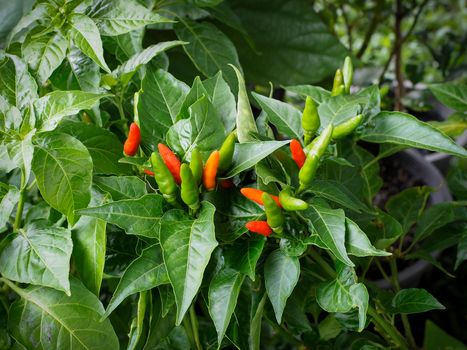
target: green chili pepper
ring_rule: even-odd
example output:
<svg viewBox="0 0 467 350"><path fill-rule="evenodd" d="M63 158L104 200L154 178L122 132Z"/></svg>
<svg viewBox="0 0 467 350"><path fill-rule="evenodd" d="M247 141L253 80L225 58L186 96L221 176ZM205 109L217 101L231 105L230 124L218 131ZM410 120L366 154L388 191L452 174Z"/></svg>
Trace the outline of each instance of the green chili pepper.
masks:
<svg viewBox="0 0 467 350"><path fill-rule="evenodd" d="M182 164L180 169L181 183L181 197L184 203L188 205L192 210L196 211L199 207L199 193L198 186L196 183L191 170L187 164Z"/></svg>
<svg viewBox="0 0 467 350"><path fill-rule="evenodd" d="M347 56L344 61L342 72L345 89L345 94L349 94L353 79L353 66L351 58Z"/></svg>
<svg viewBox="0 0 467 350"><path fill-rule="evenodd" d="M335 75L332 89L331 94L331 96L337 96L342 94L345 90L343 75L341 69L337 69Z"/></svg>
<svg viewBox="0 0 467 350"><path fill-rule="evenodd" d="M203 172L203 163L201 154L197 148L194 148L191 154L190 168L194 179L196 184L199 185L201 181Z"/></svg>
<svg viewBox="0 0 467 350"><path fill-rule="evenodd" d="M339 139L344 137L350 134L355 131L355 130L360 124L363 118L362 114L356 116L351 118L344 122L334 127L332 134L332 139Z"/></svg>
<svg viewBox="0 0 467 350"><path fill-rule="evenodd" d="M283 232L284 217L280 208L271 196L267 193L263 193L261 199L262 199L267 218L267 222L274 232L279 234Z"/></svg>
<svg viewBox="0 0 467 350"><path fill-rule="evenodd" d="M232 163L233 156L235 147L235 143L237 138L236 133L237 132L233 131L227 137L219 150L220 155L220 159L218 168L221 172L225 171L229 169Z"/></svg>
<svg viewBox="0 0 467 350"><path fill-rule="evenodd" d="M292 193L290 189L285 189L280 192L279 197L280 202L283 208L287 211L298 211L305 210L308 208L308 204L304 201L298 198L293 197Z"/></svg>
<svg viewBox="0 0 467 350"><path fill-rule="evenodd" d="M317 138L313 143L312 147L309 151L305 162L299 173L299 180L300 184L299 191L300 192L310 185L316 173L317 167L318 169L320 159L324 153L331 140L333 128L332 124L329 124Z"/></svg>
<svg viewBox="0 0 467 350"><path fill-rule="evenodd" d="M177 186L173 177L171 173L165 164L161 157L159 153L153 152L151 156L151 162L153 166L154 172L154 177L159 187L159 189L162 194L167 201L172 204L177 204L176 200Z"/></svg>
<svg viewBox="0 0 467 350"><path fill-rule="evenodd" d="M304 139L305 145L309 144L312 138L318 129L320 125L320 121L316 105L313 99L309 96L306 96L305 107L302 116L302 127L304 131Z"/></svg>

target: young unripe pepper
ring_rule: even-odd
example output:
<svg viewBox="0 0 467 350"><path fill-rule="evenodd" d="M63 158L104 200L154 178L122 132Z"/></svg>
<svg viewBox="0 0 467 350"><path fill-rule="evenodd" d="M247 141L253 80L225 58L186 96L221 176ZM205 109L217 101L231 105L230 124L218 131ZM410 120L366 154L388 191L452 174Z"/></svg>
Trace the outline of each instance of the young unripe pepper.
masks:
<svg viewBox="0 0 467 350"><path fill-rule="evenodd" d="M262 196L262 200L264 204L264 207L267 218L267 222L268 224L274 232L279 234L283 232L284 217L280 208L269 194L263 192Z"/></svg>
<svg viewBox="0 0 467 350"><path fill-rule="evenodd" d="M306 96L305 107L302 116L302 127L304 131L304 142L306 146L309 143L316 132L319 128L320 124L320 121L316 105L313 99L309 96Z"/></svg>
<svg viewBox="0 0 467 350"><path fill-rule="evenodd" d="M304 201L298 198L293 197L291 192L290 189L285 189L280 192L279 196L280 204L281 202L283 208L287 211L300 211L305 210L308 208L308 204Z"/></svg>
<svg viewBox="0 0 467 350"><path fill-rule="evenodd" d="M334 127L332 134L332 139L339 139L344 137L350 134L355 131L355 130L360 124L363 118L362 114L356 116L351 118L344 122Z"/></svg>
<svg viewBox="0 0 467 350"><path fill-rule="evenodd" d="M165 164L175 180L176 183L179 184L181 183L180 172L181 163L177 156L174 154L170 148L163 144L159 143L158 145L158 149L161 156Z"/></svg>
<svg viewBox="0 0 467 350"><path fill-rule="evenodd" d="M299 192L303 190L310 185L316 173L317 167L318 169L320 159L324 153L331 140L333 129L332 124L329 124L318 137L309 151L305 163L299 173L299 181L300 183Z"/></svg>
<svg viewBox="0 0 467 350"><path fill-rule="evenodd" d="M347 56L344 61L342 72L345 89L345 94L349 94L353 79L353 66L351 58Z"/></svg>
<svg viewBox="0 0 467 350"><path fill-rule="evenodd" d="M191 170L188 164L182 164L180 169L181 181L181 197L184 203L188 205L190 209L194 210L196 211L199 207L199 194L198 187L196 183Z"/></svg>
<svg viewBox="0 0 467 350"><path fill-rule="evenodd" d="M136 153L139 147L141 139L141 136L140 129L136 122L132 122L130 126L128 136L124 144L124 154L128 156L134 156Z"/></svg>
<svg viewBox="0 0 467 350"><path fill-rule="evenodd" d="M248 188L244 187L239 191L247 198L257 203L257 204L264 205L262 198L263 193L265 193L265 192L258 189L252 188ZM272 195L270 195L277 204L279 206L281 206L279 199L279 197Z"/></svg>
<svg viewBox="0 0 467 350"><path fill-rule="evenodd" d="M341 69L337 69L335 75L333 83L332 91L331 92L331 96L337 96L343 94L345 90L343 75Z"/></svg>
<svg viewBox="0 0 467 350"><path fill-rule="evenodd" d="M191 170L195 181L197 185L199 185L201 181L203 173L203 162L201 154L198 148L194 148L191 154L190 167Z"/></svg>
<svg viewBox="0 0 467 350"><path fill-rule="evenodd" d="M210 191L215 189L216 185L216 179L220 156L219 151L215 150L211 154L206 162L203 172L203 184L206 189L206 190Z"/></svg>
<svg viewBox="0 0 467 350"><path fill-rule="evenodd" d="M290 144L290 148L292 156L292 158L295 162L297 165L299 169L301 169L306 159L306 156L301 145L299 141L295 139L293 139Z"/></svg>
<svg viewBox="0 0 467 350"><path fill-rule="evenodd" d="M173 177L171 173L165 164L159 153L153 152L151 156L151 161L153 166L154 172L154 177L159 187L159 189L162 194L167 201L172 204L176 204L176 200L177 186Z"/></svg>
<svg viewBox="0 0 467 350"><path fill-rule="evenodd" d="M250 231L267 237L271 235L273 231L266 221L250 221L244 226Z"/></svg>
<svg viewBox="0 0 467 350"><path fill-rule="evenodd" d="M237 138L235 131L232 131L227 137L219 150L220 156L219 165L219 169L222 173L223 172L229 169L232 163L233 156L235 147L235 143Z"/></svg>

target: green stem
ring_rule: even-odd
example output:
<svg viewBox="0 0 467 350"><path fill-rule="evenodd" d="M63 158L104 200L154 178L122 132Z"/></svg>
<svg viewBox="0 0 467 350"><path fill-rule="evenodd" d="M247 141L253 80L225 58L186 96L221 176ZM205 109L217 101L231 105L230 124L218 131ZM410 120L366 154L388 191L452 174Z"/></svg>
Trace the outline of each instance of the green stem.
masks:
<svg viewBox="0 0 467 350"><path fill-rule="evenodd" d="M330 277L335 278L336 274L334 270L321 256L317 251L312 248L309 249L309 254L316 262Z"/></svg>
<svg viewBox="0 0 467 350"><path fill-rule="evenodd" d="M14 225L13 227L13 231L16 232L20 229L22 219L22 215L24 206L24 197L26 184L25 183L25 178L24 173L22 170L21 176L20 193L19 202L17 208Z"/></svg>
<svg viewBox="0 0 467 350"><path fill-rule="evenodd" d="M416 348L416 345L411 329L407 314L401 314L402 324L403 322L404 331L409 343L412 348ZM399 292L401 288L400 289L400 284L398 278L398 272L397 267L396 260L397 259L393 258L390 260L391 276L391 280L396 292Z"/></svg>
<svg viewBox="0 0 467 350"><path fill-rule="evenodd" d="M125 135L127 135L129 130L128 127L127 123L127 119L126 119L122 103L123 99L121 96L118 96L117 99L116 104L119 114L120 118L122 122L122 127L124 131Z"/></svg>
<svg viewBox="0 0 467 350"><path fill-rule="evenodd" d="M375 259L375 264L381 273L384 279L389 283L391 283L391 280L384 270L381 264L378 259Z"/></svg>
<svg viewBox="0 0 467 350"><path fill-rule="evenodd" d="M202 348L200 344L198 326L198 322L196 314L194 307L194 304L192 304L189 310L190 319L191 323L192 331L196 347L197 350L202 350Z"/></svg>
<svg viewBox="0 0 467 350"><path fill-rule="evenodd" d="M196 347L196 342L195 342L192 330L189 319L185 316L182 322L184 328L191 344L191 348L195 349Z"/></svg>
<svg viewBox="0 0 467 350"><path fill-rule="evenodd" d="M405 350L409 349L407 342L405 340L395 327L382 318L375 309L371 306L369 306L367 312L372 318L372 322L379 328L380 333L384 338L389 339L393 342L400 348Z"/></svg>

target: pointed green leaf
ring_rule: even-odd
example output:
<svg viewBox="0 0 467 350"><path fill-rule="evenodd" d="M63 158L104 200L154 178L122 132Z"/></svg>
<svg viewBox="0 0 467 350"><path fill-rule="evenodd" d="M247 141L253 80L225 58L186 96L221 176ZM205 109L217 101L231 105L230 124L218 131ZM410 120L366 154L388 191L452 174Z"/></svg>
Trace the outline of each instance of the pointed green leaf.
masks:
<svg viewBox="0 0 467 350"><path fill-rule="evenodd" d="M320 283L316 290L316 299L320 307L326 311L334 313L334 312L345 313L351 310L354 304L349 288L353 285L355 285L356 279L355 273L353 269L340 263L337 273L337 277L332 281Z"/></svg>
<svg viewBox="0 0 467 350"><path fill-rule="evenodd" d="M218 244L215 238L214 216L215 208L213 205L207 202L202 202L201 209L197 218L193 220L183 210L171 210L165 213L161 221L160 238L165 263L170 281L174 291L177 307L177 312L176 325L180 324L186 312L190 306L200 287L205 269L210 259L211 253Z"/></svg>
<svg viewBox="0 0 467 350"><path fill-rule="evenodd" d="M358 314L359 324L358 331L361 332L365 328L366 322L366 316L368 308L369 300L369 295L367 289L363 283L358 283L350 286L349 290L352 300L353 306L358 308Z"/></svg>
<svg viewBox="0 0 467 350"><path fill-rule="evenodd" d="M66 215L69 222L72 226L79 218L74 211L87 206L90 199L90 193L92 178L92 160L86 147L78 140L66 134L47 132L40 135L37 139L32 165L32 169L36 177L38 187L42 196L53 208Z"/></svg>
<svg viewBox="0 0 467 350"><path fill-rule="evenodd" d="M125 199L104 204L100 206L78 210L78 215L86 215L102 219L110 223L118 226L125 230L127 234L132 234L152 238L157 238L159 234L159 224L163 213L162 208L164 201L163 197L157 194L152 193L136 199Z"/></svg>
<svg viewBox="0 0 467 350"><path fill-rule="evenodd" d="M211 102L223 121L226 132L230 132L235 128L236 118L236 105L235 98L229 86L223 78L222 72L219 72L213 77L206 80L202 82L205 89L208 93L210 97Z"/></svg>
<svg viewBox="0 0 467 350"><path fill-rule="evenodd" d="M391 253L375 248L371 243L367 236L360 228L357 224L348 218L346 218L346 232L345 243L348 254L351 255L360 257L373 256L390 256Z"/></svg>
<svg viewBox="0 0 467 350"><path fill-rule="evenodd" d="M70 295L70 288L68 279L69 269L69 263L72 251L72 243L70 230L58 227L49 226L46 222L35 221L25 229L20 230L14 239L5 246L0 256L0 271L3 276L11 280L23 283L28 283L51 287L65 292Z"/></svg>
<svg viewBox="0 0 467 350"><path fill-rule="evenodd" d="M429 86L429 88L436 98L445 105L457 111L463 112L467 111L467 86L465 85L450 83L445 83L441 84L433 84Z"/></svg>
<svg viewBox="0 0 467 350"><path fill-rule="evenodd" d="M3 230L8 222L10 216L17 204L20 198L20 192L16 186L0 183L0 230Z"/></svg>
<svg viewBox="0 0 467 350"><path fill-rule="evenodd" d="M282 250L276 250L270 254L265 264L264 271L265 284L268 296L273 306L277 322L281 324L282 316L287 300L292 293L298 281L300 274L300 266L298 258L286 255Z"/></svg>
<svg viewBox="0 0 467 350"><path fill-rule="evenodd" d="M94 177L93 181L96 186L103 191L109 193L114 201L117 201L125 199L134 199L139 198L147 194L146 183L138 177L134 176L98 176Z"/></svg>
<svg viewBox="0 0 467 350"><path fill-rule="evenodd" d="M261 255L267 238L258 235L244 239L236 239L232 245L224 249L224 256L226 265L248 276L253 282L255 279L256 265ZM215 208L219 211L218 207Z"/></svg>
<svg viewBox="0 0 467 350"><path fill-rule="evenodd" d="M395 313L399 313L408 314L426 312L431 310L440 309L445 309L445 307L434 297L424 289L410 288L408 289L404 289L398 292L393 298L391 303L391 307L394 308Z"/></svg>
<svg viewBox="0 0 467 350"><path fill-rule="evenodd" d="M298 85L294 86L289 86L285 87L285 90L295 93L303 97L310 96L317 104L321 104L331 97L331 92L323 88L318 86L306 85Z"/></svg>

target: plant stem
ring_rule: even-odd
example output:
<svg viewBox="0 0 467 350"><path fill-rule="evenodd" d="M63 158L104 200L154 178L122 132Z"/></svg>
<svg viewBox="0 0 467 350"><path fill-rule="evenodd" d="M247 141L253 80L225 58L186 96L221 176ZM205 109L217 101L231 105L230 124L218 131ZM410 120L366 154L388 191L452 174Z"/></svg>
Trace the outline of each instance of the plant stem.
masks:
<svg viewBox="0 0 467 350"><path fill-rule="evenodd" d="M403 111L402 99L405 91L404 86L404 80L402 70L402 44L401 25L404 15L402 8L402 0L397 0L396 3L395 22L395 26L394 30L395 34L395 69L397 84L395 91L395 100L394 109L397 111Z"/></svg>
<svg viewBox="0 0 467 350"><path fill-rule="evenodd" d="M124 99L120 96L118 96L117 99L116 104L120 117L120 118L122 121L122 127L125 134L126 135L128 134L129 128L128 130L127 120L125 116L125 115L122 102L123 100Z"/></svg>
<svg viewBox="0 0 467 350"><path fill-rule="evenodd" d="M403 322L404 331L409 343L412 348L416 348L416 345L411 329L407 314L401 314L402 324ZM391 277L392 283L396 292L400 291L400 284L398 278L398 272L397 267L396 260L397 259L394 258L390 259Z"/></svg>
<svg viewBox="0 0 467 350"><path fill-rule="evenodd" d="M182 323L191 344L191 348L195 349L196 347L196 343L194 339L194 334L193 336L192 328L190 324L190 322L187 316L189 315L186 315L183 319Z"/></svg>
<svg viewBox="0 0 467 350"><path fill-rule="evenodd" d="M381 273L384 279L389 283L391 283L391 280L384 270L380 262L376 259L375 258L375 263L377 267Z"/></svg>
<svg viewBox="0 0 467 350"><path fill-rule="evenodd" d="M21 224L24 205L25 189L26 186L25 181L26 181L25 176L23 171L22 170L21 174L20 195L16 213L15 220L13 228L13 231L16 232L20 229Z"/></svg>
<svg viewBox="0 0 467 350"><path fill-rule="evenodd" d="M402 336L394 326L382 318L378 313L372 306L368 306L368 310L367 312L372 318L372 322L381 330L380 334L387 339L389 339L396 343L400 348L405 350L409 349L408 344Z"/></svg>
<svg viewBox="0 0 467 350"><path fill-rule="evenodd" d="M197 350L201 350L202 348L200 344L198 326L198 322L194 307L194 304L192 304L189 310L189 312L191 324L193 336L196 347Z"/></svg>

